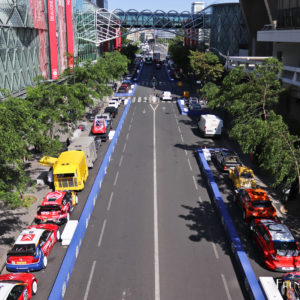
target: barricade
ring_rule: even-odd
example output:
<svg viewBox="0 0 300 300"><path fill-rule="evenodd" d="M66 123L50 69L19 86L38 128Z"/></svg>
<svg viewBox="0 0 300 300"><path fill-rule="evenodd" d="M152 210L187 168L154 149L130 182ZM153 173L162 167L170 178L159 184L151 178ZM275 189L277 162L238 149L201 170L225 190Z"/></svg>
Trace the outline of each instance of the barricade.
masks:
<svg viewBox="0 0 300 300"><path fill-rule="evenodd" d="M138 82L140 78L142 70L144 63L143 61L140 66L138 75L134 81L134 82Z"/></svg>
<svg viewBox="0 0 300 300"><path fill-rule="evenodd" d="M247 256L244 250L240 239L237 233L228 211L220 193L209 166L206 160L202 149L198 149L198 154L200 165L201 170L205 177L206 177L208 189L215 204L218 212L221 218L221 222L224 228L229 242L231 247L230 247L238 266L240 273L243 277L241 281L244 283L244 286L250 297L250 299L262 300L266 299L260 286Z"/></svg>
<svg viewBox="0 0 300 300"><path fill-rule="evenodd" d="M175 79L171 77L170 72L170 71L167 66L167 64L164 64L168 77L170 81L174 82L175 80Z"/></svg>
<svg viewBox="0 0 300 300"><path fill-rule="evenodd" d="M110 144L100 167L89 195L80 217L77 227L66 253L48 299L51 300L56 300L63 299L72 271L79 253L80 248L87 228L89 223L90 218L97 200L106 171L109 165L110 160L113 153L119 136L125 119L131 104L131 100L129 100L123 113L118 125L116 129L115 135Z"/></svg>
<svg viewBox="0 0 300 300"><path fill-rule="evenodd" d="M178 107L181 115L188 115L188 109L183 107L182 103L180 102L185 100L181 99L178 99L177 102Z"/></svg>

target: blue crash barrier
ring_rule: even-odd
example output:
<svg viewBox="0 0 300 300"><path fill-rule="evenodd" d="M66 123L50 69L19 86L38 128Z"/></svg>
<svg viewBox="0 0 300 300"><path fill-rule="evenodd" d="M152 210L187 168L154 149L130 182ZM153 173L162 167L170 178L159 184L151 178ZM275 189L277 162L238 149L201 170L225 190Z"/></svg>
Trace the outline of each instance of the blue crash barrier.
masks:
<svg viewBox="0 0 300 300"><path fill-rule="evenodd" d="M177 102L178 107L181 115L188 115L188 109L183 107L183 104L182 106L181 101L184 99L178 99Z"/></svg>
<svg viewBox="0 0 300 300"><path fill-rule="evenodd" d="M248 258L244 250L240 239L237 233L227 209L225 204L220 193L209 166L206 160L202 149L198 149L198 153L200 164L201 171L203 172L207 180L208 188L215 203L218 211L221 217L221 222L224 227L226 234L231 246L231 250L233 253L241 274L244 277L242 281L251 299L265 300L265 297L254 272L252 268Z"/></svg>
<svg viewBox="0 0 300 300"><path fill-rule="evenodd" d="M125 119L130 107L131 101L130 99L124 111L117 127L113 138L111 141L107 151L100 167L89 195L80 217L77 227L62 263L49 297L48 300L56 300L63 299L70 277L81 247L85 233L89 223L90 218L97 200L105 174L109 165L110 160L113 153L119 136Z"/></svg>
<svg viewBox="0 0 300 300"><path fill-rule="evenodd" d="M174 80L175 82L175 79L171 77L170 71L167 66L167 64L164 64L165 68L166 69L169 80L173 82Z"/></svg>
<svg viewBox="0 0 300 300"><path fill-rule="evenodd" d="M140 78L143 66L144 66L144 62L142 62L140 66L138 75L134 81L134 82L138 82Z"/></svg>
<svg viewBox="0 0 300 300"><path fill-rule="evenodd" d="M190 110L182 105L181 101L184 101L184 99L179 99L178 101L177 99L177 104L181 115L195 116L199 116L203 114L205 112L202 110Z"/></svg>

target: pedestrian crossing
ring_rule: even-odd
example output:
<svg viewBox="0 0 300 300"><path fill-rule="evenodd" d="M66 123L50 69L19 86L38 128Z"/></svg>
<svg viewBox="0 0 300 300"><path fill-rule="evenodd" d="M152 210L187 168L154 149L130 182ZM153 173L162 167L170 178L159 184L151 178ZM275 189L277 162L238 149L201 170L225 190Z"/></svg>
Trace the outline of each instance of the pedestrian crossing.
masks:
<svg viewBox="0 0 300 300"><path fill-rule="evenodd" d="M132 103L157 103L161 102L158 97L153 96L150 96L146 97L127 97L124 99L130 100L131 98ZM174 103L171 101L165 101L163 103L165 104L170 103Z"/></svg>

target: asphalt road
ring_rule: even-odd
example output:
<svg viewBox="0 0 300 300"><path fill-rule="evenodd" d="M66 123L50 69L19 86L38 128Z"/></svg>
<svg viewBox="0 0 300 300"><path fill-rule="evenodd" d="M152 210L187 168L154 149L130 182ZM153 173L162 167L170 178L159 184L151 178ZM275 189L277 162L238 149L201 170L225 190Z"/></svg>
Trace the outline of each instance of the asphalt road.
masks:
<svg viewBox="0 0 300 300"><path fill-rule="evenodd" d="M244 295L238 281L224 233L214 208L209 199L205 185L201 177L194 151L200 139L191 132L191 120L187 117L179 116L176 103L151 103L147 102L152 91L151 80L155 72L159 82L158 90L171 90L175 95L178 91L174 84L169 84L165 70L155 70L153 66L145 66L142 72L139 85L136 90L134 97L146 100L146 102L136 102L132 103L121 133L97 202L66 292L64 299L181 299L243 299Z"/></svg>

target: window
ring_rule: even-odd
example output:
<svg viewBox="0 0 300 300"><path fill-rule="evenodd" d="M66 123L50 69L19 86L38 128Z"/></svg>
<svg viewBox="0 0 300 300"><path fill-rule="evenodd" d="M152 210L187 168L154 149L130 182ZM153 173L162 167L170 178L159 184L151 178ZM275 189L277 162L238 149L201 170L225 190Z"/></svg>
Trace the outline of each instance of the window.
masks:
<svg viewBox="0 0 300 300"><path fill-rule="evenodd" d="M17 285L15 286L14 286L9 295L7 298L7 300L15 300L19 299L19 298L21 295L25 287L24 285ZM26 297L25 299L27 299Z"/></svg>

